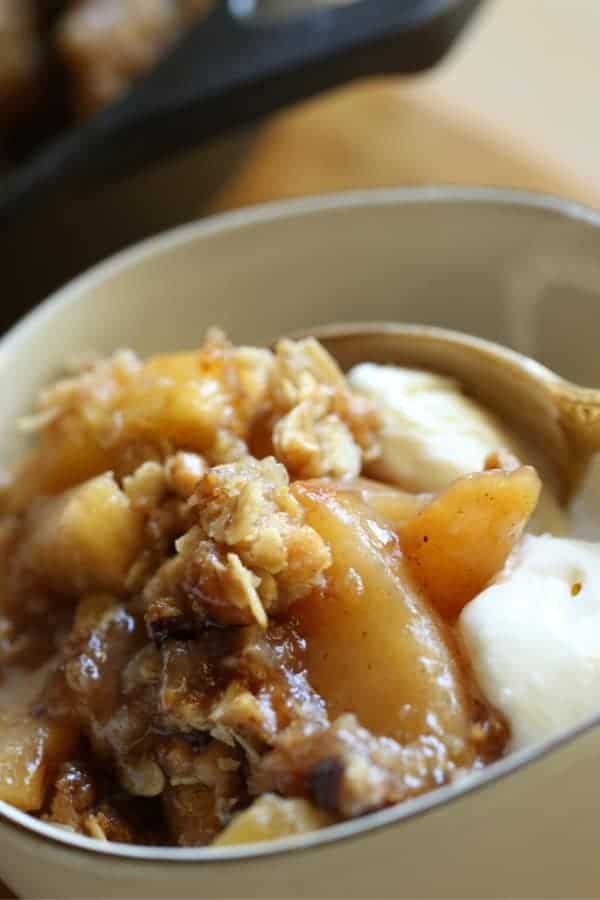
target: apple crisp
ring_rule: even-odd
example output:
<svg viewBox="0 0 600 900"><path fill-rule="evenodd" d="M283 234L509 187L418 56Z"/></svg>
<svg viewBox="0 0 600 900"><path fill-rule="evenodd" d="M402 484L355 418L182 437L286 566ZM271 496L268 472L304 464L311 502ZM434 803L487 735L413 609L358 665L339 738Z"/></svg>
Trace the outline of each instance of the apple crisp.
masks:
<svg viewBox="0 0 600 900"><path fill-rule="evenodd" d="M500 756L510 734L506 720L487 702L475 680L455 627L462 608L501 570L536 504L540 486L535 470L512 461L503 471L501 448L487 470L460 478L450 487L426 496L368 479L383 450L384 423L378 404L364 392L352 388L334 360L315 339L280 341L273 350L234 346L214 329L197 352L166 354L143 361L130 351L74 359L65 375L41 391L32 413L19 424L32 435L33 447L1 491L0 516L0 798L60 826L100 840L193 846L254 841L306 831L396 804L458 778Z"/></svg>

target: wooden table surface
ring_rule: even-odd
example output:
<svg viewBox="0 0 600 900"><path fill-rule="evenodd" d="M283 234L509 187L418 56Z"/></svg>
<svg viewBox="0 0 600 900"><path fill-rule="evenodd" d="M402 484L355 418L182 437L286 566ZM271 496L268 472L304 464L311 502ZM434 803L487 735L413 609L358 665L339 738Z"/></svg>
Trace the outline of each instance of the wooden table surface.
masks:
<svg viewBox="0 0 600 900"><path fill-rule="evenodd" d="M216 200L213 209L226 209L270 199L366 186L442 182L492 184L549 191L600 207L600 118L596 111L600 68L597 40L600 29L600 0L489 0L448 59L431 73L419 78L374 80L328 96L276 117L264 127L261 137L235 177ZM0 898L13 897L0 883Z"/></svg>

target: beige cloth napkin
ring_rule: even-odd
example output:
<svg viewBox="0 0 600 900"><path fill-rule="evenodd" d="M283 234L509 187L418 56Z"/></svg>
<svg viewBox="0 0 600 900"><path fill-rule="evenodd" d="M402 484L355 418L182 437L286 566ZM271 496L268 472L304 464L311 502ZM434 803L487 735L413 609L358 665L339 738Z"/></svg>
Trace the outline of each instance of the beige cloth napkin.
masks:
<svg viewBox="0 0 600 900"><path fill-rule="evenodd" d="M419 85L394 79L378 79L340 90L277 116L262 129L257 141L239 169L213 201L211 211L218 211L280 199L359 188L438 183L492 185L527 188L582 199L581 185L554 162L528 152L518 143L479 127L432 92L425 92Z"/></svg>

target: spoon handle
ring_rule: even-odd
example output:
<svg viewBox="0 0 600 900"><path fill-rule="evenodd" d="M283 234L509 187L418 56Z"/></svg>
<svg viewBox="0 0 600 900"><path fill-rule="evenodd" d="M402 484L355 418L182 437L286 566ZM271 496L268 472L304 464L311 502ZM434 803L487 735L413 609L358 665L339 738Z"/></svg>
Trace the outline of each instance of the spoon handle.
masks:
<svg viewBox="0 0 600 900"><path fill-rule="evenodd" d="M576 449L583 454L600 451L600 390L568 384L562 384L555 394L556 403L560 416L560 421L568 437Z"/></svg>

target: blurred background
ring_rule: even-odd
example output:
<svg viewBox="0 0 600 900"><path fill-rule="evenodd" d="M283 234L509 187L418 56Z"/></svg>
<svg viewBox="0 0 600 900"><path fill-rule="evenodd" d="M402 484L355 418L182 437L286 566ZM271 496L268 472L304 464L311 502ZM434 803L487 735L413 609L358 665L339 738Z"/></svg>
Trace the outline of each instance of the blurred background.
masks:
<svg viewBox="0 0 600 900"><path fill-rule="evenodd" d="M600 76L600 2L596 0L489 0L482 4L444 60L429 71L415 76L367 80L327 95L276 117L264 125L256 146L211 206L220 209L279 197L374 186L448 183L508 186L558 194L596 207L600 206L600 116L597 110L597 87Z"/></svg>
<svg viewBox="0 0 600 900"><path fill-rule="evenodd" d="M600 117L596 111L599 69L600 0L316 0L0 0L0 221L5 300L0 306L0 329L74 275L113 252L148 235L207 214L278 199L375 186L445 184L492 185L546 191L600 208ZM225 6L230 17L270 24L308 15L310 23L268 43L258 31L221 42ZM331 48L345 27L340 10L365 24L365 41L349 52ZM402 42L385 41L386 23L404 10L418 23ZM160 83L159 74L172 78L170 92Z"/></svg>

